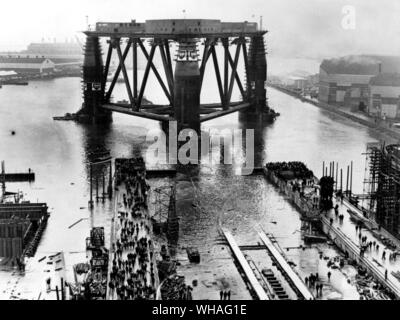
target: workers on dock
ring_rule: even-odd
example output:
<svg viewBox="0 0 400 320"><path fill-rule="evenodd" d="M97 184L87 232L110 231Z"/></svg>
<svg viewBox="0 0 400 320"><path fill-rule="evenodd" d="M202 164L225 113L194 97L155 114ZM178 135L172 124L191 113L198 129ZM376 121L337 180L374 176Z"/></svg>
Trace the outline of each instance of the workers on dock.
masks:
<svg viewBox="0 0 400 320"><path fill-rule="evenodd" d="M224 290L220 290L220 300L230 300L231 296L231 292L230 290L226 291Z"/></svg>
<svg viewBox="0 0 400 320"><path fill-rule="evenodd" d="M126 188L126 193L123 194L122 202L124 209L119 211L119 230L116 242L113 244L115 248L110 275L109 287L119 300L154 299L156 293L155 282L156 278L153 260L154 255L152 242L149 238L150 228L150 219L144 210L147 206L147 194L148 186L145 179L145 172L135 169L131 162L117 168L118 184L124 183Z"/></svg>

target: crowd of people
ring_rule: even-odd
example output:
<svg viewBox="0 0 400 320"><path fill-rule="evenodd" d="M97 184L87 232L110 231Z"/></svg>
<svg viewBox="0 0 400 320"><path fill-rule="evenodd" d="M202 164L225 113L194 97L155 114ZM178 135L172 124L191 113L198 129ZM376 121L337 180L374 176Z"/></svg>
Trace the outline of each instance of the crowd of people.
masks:
<svg viewBox="0 0 400 320"><path fill-rule="evenodd" d="M293 178L298 179L309 179L313 178L314 175L312 171L308 169L304 163L298 161L295 161L291 162L271 162L266 164L266 168L269 170L273 171L279 177L284 178L281 173L285 173L290 172Z"/></svg>
<svg viewBox="0 0 400 320"><path fill-rule="evenodd" d="M123 209L118 212L118 216L119 227L113 245L114 250L109 282L108 285L115 297L121 300L154 299L156 292L156 271L153 257L154 253L153 248L153 244L150 238L150 224L151 222L146 210L147 206L147 194L149 187L145 178L145 170L140 170L136 165L141 159L130 159L123 163L120 163L116 169L118 178L117 183L118 188L125 187L126 192L122 193L123 189L121 189L121 194L123 195L121 204Z"/></svg>

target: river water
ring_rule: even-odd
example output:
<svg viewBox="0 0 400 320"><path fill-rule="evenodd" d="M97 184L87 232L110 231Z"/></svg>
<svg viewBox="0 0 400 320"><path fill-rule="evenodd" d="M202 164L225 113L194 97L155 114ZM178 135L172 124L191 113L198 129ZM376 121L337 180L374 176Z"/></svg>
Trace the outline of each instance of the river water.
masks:
<svg viewBox="0 0 400 320"><path fill-rule="evenodd" d="M81 104L81 83L79 78L63 78L43 81L33 81L27 86L4 86L0 91L0 159L5 160L7 172L25 171L30 167L36 174L36 181L30 184L20 183L7 184L7 191L22 190L31 201L47 202L51 212L51 217L35 257L31 260L24 275L8 270L0 271L0 299L18 298L37 299L39 291L45 288L44 280L48 275L49 267L38 262L41 257L63 251L68 269L75 263L85 261L85 240L92 226L104 226L108 242L112 209L112 202L97 203L92 211L88 210L89 190L88 154L97 147L103 147L110 150L113 157L129 157L144 153L148 144L145 140L146 131L157 126L157 122L118 114L113 114L113 123L97 127L69 122L52 121L53 116L76 111ZM219 290L226 288L232 290L232 299L246 299L250 297L226 247L222 243L219 230L221 226L230 230L239 244L257 244L259 240L255 229L261 226L268 232L273 233L282 247L298 247L301 243L299 215L275 189L260 176L243 177L235 174L238 169L234 166L215 166L201 165L198 174L181 178L177 187L177 210L180 221L179 239L176 256L181 264L178 269L190 281L199 280L193 292L196 299L219 299ZM363 186L366 144L383 138L369 129L300 101L273 89L269 89L269 103L281 116L271 125L239 120L238 114L232 114L203 124L202 130L230 128L255 128L256 167L268 161L302 161L320 177L323 162L336 161L344 168L353 160L354 164L353 191L361 194ZM326 244L306 250L292 249L286 252L303 276L313 272L326 273L325 264L319 257L319 250L330 256L338 253ZM357 299L356 289L346 283L346 277L339 273L327 287L325 298ZM187 263L185 246L196 246L201 253L201 263L197 265ZM248 252L260 268L269 266L268 256L263 252ZM151 93L159 91L155 82L151 81L147 97L155 103L162 103L164 99ZM218 94L214 87L211 94L202 93L206 100L217 100ZM122 98L123 84L117 84L114 99ZM157 180L149 182L152 186L161 185L166 181ZM94 176L101 176L102 168L95 168ZM11 130L15 131L17 135L11 135Z"/></svg>

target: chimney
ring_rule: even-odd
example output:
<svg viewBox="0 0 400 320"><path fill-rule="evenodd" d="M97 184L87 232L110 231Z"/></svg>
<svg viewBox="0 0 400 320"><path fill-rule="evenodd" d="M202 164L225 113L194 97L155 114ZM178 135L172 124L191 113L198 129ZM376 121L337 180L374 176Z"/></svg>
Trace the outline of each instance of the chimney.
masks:
<svg viewBox="0 0 400 320"><path fill-rule="evenodd" d="M378 72L379 74L382 73L382 64L380 61L378 67Z"/></svg>

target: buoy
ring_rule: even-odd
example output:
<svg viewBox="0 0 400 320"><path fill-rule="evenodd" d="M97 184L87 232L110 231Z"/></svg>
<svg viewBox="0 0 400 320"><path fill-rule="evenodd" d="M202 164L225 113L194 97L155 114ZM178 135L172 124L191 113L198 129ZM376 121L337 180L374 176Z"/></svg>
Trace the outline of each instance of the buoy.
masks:
<svg viewBox="0 0 400 320"><path fill-rule="evenodd" d="M16 132L13 130L11 132L12 135L15 135Z"/></svg>

